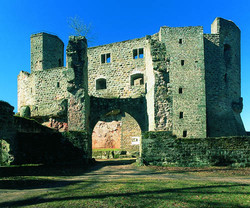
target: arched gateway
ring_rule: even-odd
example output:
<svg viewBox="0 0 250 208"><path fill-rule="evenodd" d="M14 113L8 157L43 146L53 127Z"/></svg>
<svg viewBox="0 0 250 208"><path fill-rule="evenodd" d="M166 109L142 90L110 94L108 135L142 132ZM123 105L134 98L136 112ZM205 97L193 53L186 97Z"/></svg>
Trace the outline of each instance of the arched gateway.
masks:
<svg viewBox="0 0 250 208"><path fill-rule="evenodd" d="M110 112L113 110L119 109L121 112L125 112L131 115L138 123L142 131L147 131L148 129L148 121L146 103L145 97L137 98L127 98L121 99L117 98L111 99L101 98L91 97L90 100L90 117L89 115L90 132L92 132L96 123L100 120L102 116Z"/></svg>

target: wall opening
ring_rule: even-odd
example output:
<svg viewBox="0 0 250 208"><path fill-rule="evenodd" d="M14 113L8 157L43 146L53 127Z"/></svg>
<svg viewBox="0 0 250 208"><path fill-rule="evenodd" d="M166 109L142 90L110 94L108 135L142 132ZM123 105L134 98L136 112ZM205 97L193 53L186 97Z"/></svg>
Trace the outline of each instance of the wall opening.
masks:
<svg viewBox="0 0 250 208"><path fill-rule="evenodd" d="M227 84L228 76L227 78L227 73L226 72L224 76L224 80Z"/></svg>
<svg viewBox="0 0 250 208"><path fill-rule="evenodd" d="M60 82L57 82L57 88L61 87L60 86Z"/></svg>
<svg viewBox="0 0 250 208"><path fill-rule="evenodd" d="M58 66L61 67L62 66L62 62L60 58L58 61Z"/></svg>
<svg viewBox="0 0 250 208"><path fill-rule="evenodd" d="M101 57L101 63L110 63L111 61L111 54L109 53L105 54L102 54Z"/></svg>
<svg viewBox="0 0 250 208"><path fill-rule="evenodd" d="M185 129L183 132L183 137L187 137L187 131Z"/></svg>
<svg viewBox="0 0 250 208"><path fill-rule="evenodd" d="M179 118L182 119L183 117L183 112L180 112L179 114Z"/></svg>
<svg viewBox="0 0 250 208"><path fill-rule="evenodd" d="M181 60L181 66L184 66L184 60Z"/></svg>
<svg viewBox="0 0 250 208"><path fill-rule="evenodd" d="M179 94L182 94L183 92L183 88L180 87L179 90Z"/></svg>
<svg viewBox="0 0 250 208"><path fill-rule="evenodd" d="M140 48L139 51L139 58L143 58L144 56L143 48Z"/></svg>
<svg viewBox="0 0 250 208"><path fill-rule="evenodd" d="M130 80L131 86L137 86L145 84L144 83L144 78L143 74L139 73L131 75Z"/></svg>
<svg viewBox="0 0 250 208"><path fill-rule="evenodd" d="M141 129L139 125L135 119L129 114L125 112L121 112L118 108L107 113L101 117L95 126L92 133L92 141L93 157L97 158L96 152L106 150L113 150L119 152L135 153L135 152L139 153L139 148L141 136Z"/></svg>
<svg viewBox="0 0 250 208"><path fill-rule="evenodd" d="M182 39L179 39L179 44L182 44Z"/></svg>
<svg viewBox="0 0 250 208"><path fill-rule="evenodd" d="M106 85L106 79L104 78L99 78L101 79L97 79L96 82L96 90L106 89L107 88Z"/></svg>
<svg viewBox="0 0 250 208"><path fill-rule="evenodd" d="M140 49L133 49L133 59L137 59L140 58L140 59L144 58L144 49L142 48L138 48Z"/></svg>
<svg viewBox="0 0 250 208"><path fill-rule="evenodd" d="M228 67L231 63L232 54L231 53L231 46L228 44L224 44L224 59L226 67Z"/></svg>

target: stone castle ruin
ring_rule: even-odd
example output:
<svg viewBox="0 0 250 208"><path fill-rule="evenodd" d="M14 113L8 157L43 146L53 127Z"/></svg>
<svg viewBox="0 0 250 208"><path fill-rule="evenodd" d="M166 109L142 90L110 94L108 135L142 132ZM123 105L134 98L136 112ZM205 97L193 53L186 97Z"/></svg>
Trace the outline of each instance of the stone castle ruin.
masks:
<svg viewBox="0 0 250 208"><path fill-rule="evenodd" d="M188 27L161 27L158 33L140 38L94 47L87 48L87 40L83 37L70 36L66 51L66 66L63 66L64 60L64 44L57 36L45 33L39 33L31 36L31 73L21 71L18 77L18 111L21 116L30 117L48 126L64 131L72 130L93 132L93 139L92 144L94 148L138 148L141 131L168 131L180 138L199 138L229 136L242 136L246 134L240 115L243 107L241 93L240 36L240 30L233 22L217 17L211 25L211 34L204 34L202 26Z"/></svg>

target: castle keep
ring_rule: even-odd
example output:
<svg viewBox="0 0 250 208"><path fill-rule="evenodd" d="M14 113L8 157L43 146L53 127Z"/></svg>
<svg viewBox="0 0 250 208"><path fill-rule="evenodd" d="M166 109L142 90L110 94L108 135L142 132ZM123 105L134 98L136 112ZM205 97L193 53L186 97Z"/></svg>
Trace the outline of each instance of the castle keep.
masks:
<svg viewBox="0 0 250 208"><path fill-rule="evenodd" d="M195 138L242 135L246 134L240 115L243 106L241 95L240 30L233 22L217 17L211 25L211 34L204 34L202 26L191 27L161 27L158 33L141 38L88 48L86 38L71 36L66 51L66 67L63 66L64 60L64 43L56 36L45 33L36 34L31 36L31 73L21 71L18 77L18 110L21 116L29 116L42 123L56 124L64 130L85 130L92 132L99 120L105 123L115 120L119 122L114 126L122 126L121 121L129 124L126 130L120 130L129 137L140 136L140 131L169 131L178 137ZM135 119L136 125L131 121Z"/></svg>

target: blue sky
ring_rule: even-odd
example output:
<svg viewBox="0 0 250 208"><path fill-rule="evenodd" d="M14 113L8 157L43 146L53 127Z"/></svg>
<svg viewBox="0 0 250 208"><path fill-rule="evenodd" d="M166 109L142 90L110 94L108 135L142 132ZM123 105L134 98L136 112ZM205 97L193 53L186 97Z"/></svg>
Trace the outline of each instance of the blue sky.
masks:
<svg viewBox="0 0 250 208"><path fill-rule="evenodd" d="M72 32L67 23L69 17L78 16L87 23L92 23L93 28L96 38L94 45L99 45L131 39L153 34L159 31L160 26L169 26L173 27L182 26L204 26L204 33L210 33L210 25L216 17L221 17L232 20L238 25L241 30L242 49L241 53L242 57L241 61L242 65L242 95L244 103L244 108L241 115L246 129L250 132L250 80L249 63L250 57L250 0L235 1L217 0L201 1L191 0L187 1L161 0L145 1L139 0L114 1L94 0L73 0L69 1L57 0L42 0L38 1L32 0L0 0L0 99L8 102L17 109L17 76L21 70L30 72L30 35L42 31L49 32L55 34L62 39L66 46L68 41L68 37Z"/></svg>

